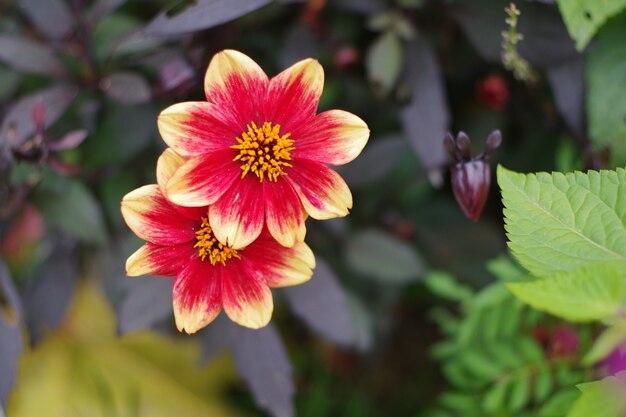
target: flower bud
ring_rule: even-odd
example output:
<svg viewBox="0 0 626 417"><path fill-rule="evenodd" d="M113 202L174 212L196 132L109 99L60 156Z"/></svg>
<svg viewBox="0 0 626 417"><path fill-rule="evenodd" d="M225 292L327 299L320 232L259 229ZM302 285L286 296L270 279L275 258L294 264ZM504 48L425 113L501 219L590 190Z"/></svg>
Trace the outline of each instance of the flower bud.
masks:
<svg viewBox="0 0 626 417"><path fill-rule="evenodd" d="M490 169L489 164L485 161L480 159L463 162L460 162L454 165L451 170L452 187L456 199L466 216L475 222L479 219L487 199L490 187Z"/></svg>

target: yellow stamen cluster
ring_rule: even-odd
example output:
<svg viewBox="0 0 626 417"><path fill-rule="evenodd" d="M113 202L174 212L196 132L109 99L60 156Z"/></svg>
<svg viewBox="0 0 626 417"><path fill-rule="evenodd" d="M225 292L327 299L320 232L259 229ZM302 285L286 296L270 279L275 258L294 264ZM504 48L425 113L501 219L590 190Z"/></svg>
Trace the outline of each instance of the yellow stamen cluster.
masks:
<svg viewBox="0 0 626 417"><path fill-rule="evenodd" d="M203 262L207 256L212 265L216 265L218 263L225 265L226 260L233 258L241 259L240 258L236 250L224 245L217 240L214 235L210 226L207 218L202 217L202 222L200 226L200 229L195 232L197 241L193 248L199 248L199 254Z"/></svg>
<svg viewBox="0 0 626 417"><path fill-rule="evenodd" d="M253 173L262 181L266 177L271 181L276 181L279 176L283 173L283 167L291 167L290 161L291 157L290 153L295 149L294 145L294 140L290 139L290 132L280 137L280 125L266 122L259 128L253 121L247 127L247 132L243 132L240 138L236 138L237 144L230 147L233 149L238 149L239 153L234 159L234 161L241 161L242 179L249 172Z"/></svg>

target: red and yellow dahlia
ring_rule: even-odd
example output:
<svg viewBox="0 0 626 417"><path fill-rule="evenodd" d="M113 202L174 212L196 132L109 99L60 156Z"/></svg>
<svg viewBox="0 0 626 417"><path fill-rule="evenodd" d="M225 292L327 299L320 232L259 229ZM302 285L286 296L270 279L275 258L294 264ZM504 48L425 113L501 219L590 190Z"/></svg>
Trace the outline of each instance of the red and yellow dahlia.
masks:
<svg viewBox="0 0 626 417"><path fill-rule="evenodd" d="M225 50L215 55L209 65L205 78L205 91L207 102L186 102L173 105L162 112L158 120L159 130L165 142L186 160L169 182L166 191L168 198L176 204L189 207L208 206L212 230L218 240L234 248L246 247L261 234L265 224L271 235L283 246L290 247L304 240L306 213L317 220L346 216L352 205L352 194L343 179L326 165L343 165L358 156L368 140L369 130L366 124L355 115L341 110L331 110L316 114L324 79L322 67L316 60L308 59L299 62L270 79L252 59L237 51Z"/></svg>
<svg viewBox="0 0 626 417"><path fill-rule="evenodd" d="M121 208L124 219L133 232L148 242L128 258L126 265L127 275L134 276L149 274L175 276L173 287L173 305L176 324L179 330L193 333L210 323L223 308L231 320L243 326L254 328L265 326L271 318L273 303L270 287L281 287L303 283L311 277L315 262L313 254L309 247L301 241L290 248L286 248L277 243L266 230L261 232L259 238L246 247L234 248L218 241L213 231L210 207L184 207L173 204L164 196L164 190L174 173L186 161L168 148L160 157L157 166L157 184L147 185L128 193L122 200Z"/></svg>

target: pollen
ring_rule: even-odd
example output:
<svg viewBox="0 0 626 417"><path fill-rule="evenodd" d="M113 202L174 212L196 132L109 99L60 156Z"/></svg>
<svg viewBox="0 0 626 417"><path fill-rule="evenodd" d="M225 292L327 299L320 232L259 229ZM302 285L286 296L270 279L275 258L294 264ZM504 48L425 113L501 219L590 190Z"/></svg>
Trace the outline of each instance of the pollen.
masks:
<svg viewBox="0 0 626 417"><path fill-rule="evenodd" d="M244 178L250 171L254 174L262 181L266 178L271 181L276 182L278 177L283 174L283 168L292 166L289 162L291 159L291 152L295 149L294 145L294 140L290 138L290 133L281 136L280 131L281 126L278 124L273 124L269 122L264 122L261 127L257 127L258 126L253 122L247 125L247 131L242 133L241 136L236 138L237 144L230 147L239 150L239 154L232 161L240 161L242 171L241 178Z"/></svg>
<svg viewBox="0 0 626 417"><path fill-rule="evenodd" d="M197 241L193 248L199 248L199 256L203 262L207 257L213 266L218 263L225 265L227 260L233 258L240 259L238 251L220 243L214 235L207 218L203 217L199 230L195 232Z"/></svg>

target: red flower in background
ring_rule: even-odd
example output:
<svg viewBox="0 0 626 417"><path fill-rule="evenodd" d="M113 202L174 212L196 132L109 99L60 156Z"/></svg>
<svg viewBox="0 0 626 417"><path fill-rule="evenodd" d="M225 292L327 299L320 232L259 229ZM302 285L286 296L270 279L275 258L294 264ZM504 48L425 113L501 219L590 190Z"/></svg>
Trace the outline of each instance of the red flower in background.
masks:
<svg viewBox="0 0 626 417"><path fill-rule="evenodd" d="M265 231L249 246L236 249L217 240L213 232L210 206L190 208L178 206L165 199L164 190L171 177L185 160L168 148L160 157L157 167L157 184L144 186L129 193L122 200L121 208L124 219L130 228L147 243L128 258L126 266L127 274L133 276L148 274L175 276L173 287L173 306L177 328L191 334L207 325L224 309L231 320L243 326L257 328L265 326L271 318L273 303L269 287L281 287L303 283L311 277L315 263L313 253L305 243L297 243L291 249L281 246Z"/></svg>
<svg viewBox="0 0 626 417"><path fill-rule="evenodd" d="M478 100L494 111L502 111L508 103L510 96L509 89L505 79L499 75L492 75L479 80L476 84L476 95Z"/></svg>
<svg viewBox="0 0 626 417"><path fill-rule="evenodd" d="M266 223L268 232L281 244L289 248L304 239L306 214L318 220L346 216L352 205L352 197L347 185L337 173L325 164L341 165L351 161L361 152L369 137L367 125L357 116L341 110L331 110L316 114L324 80L323 67L314 59L300 61L270 80L260 67L246 55L231 49L215 54L204 77L207 102L188 102L176 104L164 110L159 117L158 126L164 141L186 160L168 183L166 194L171 201L182 206L197 207L209 206L209 216L213 232L219 241L233 248L240 248L250 244L260 235Z"/></svg>

